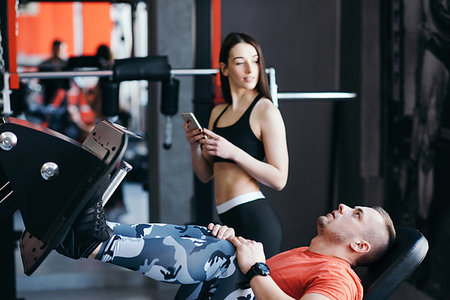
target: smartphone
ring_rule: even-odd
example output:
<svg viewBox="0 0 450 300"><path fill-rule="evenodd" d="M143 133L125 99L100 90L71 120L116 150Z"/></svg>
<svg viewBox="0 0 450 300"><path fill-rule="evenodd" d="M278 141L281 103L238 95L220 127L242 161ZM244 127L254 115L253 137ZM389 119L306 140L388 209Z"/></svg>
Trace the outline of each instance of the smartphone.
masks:
<svg viewBox="0 0 450 300"><path fill-rule="evenodd" d="M190 121L189 128L191 130L198 129L202 129L202 127L198 121L197 120L195 116L192 112L183 112L185 113L181 113L181 117L182 117L184 121Z"/></svg>

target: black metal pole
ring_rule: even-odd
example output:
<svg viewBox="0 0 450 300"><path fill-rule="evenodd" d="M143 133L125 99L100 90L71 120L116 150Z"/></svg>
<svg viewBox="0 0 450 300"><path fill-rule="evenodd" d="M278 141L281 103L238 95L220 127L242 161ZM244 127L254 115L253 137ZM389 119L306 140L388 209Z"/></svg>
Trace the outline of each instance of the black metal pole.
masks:
<svg viewBox="0 0 450 300"><path fill-rule="evenodd" d="M4 80L3 78L5 70L8 68L7 61L8 63L7 40L7 1L0 1L0 57L0 91L3 90L4 86Z"/></svg>
<svg viewBox="0 0 450 300"><path fill-rule="evenodd" d="M195 69L207 69L211 68L211 0L196 0L196 36ZM199 181L194 174L194 194L192 200L192 219L193 223L205 225L213 220L213 211L214 207L212 182L205 184ZM210 75L207 76L194 76L194 97L193 101L195 114L202 126L207 126L212 105L213 93L212 79Z"/></svg>
<svg viewBox="0 0 450 300"><path fill-rule="evenodd" d="M0 235L3 240L2 245L0 248L0 284L1 298L7 300L16 300L16 285L15 262L15 252L16 235L13 226L13 217L12 215L0 222ZM5 70L9 70L8 61L8 49L7 10L8 1L0 1L0 82L0 90L3 90L3 77Z"/></svg>
<svg viewBox="0 0 450 300"><path fill-rule="evenodd" d="M16 300L16 285L15 262L15 257L14 253L16 244L16 235L14 231L13 224L13 214L0 223L0 235L3 241L0 250L0 262L1 266L0 271L0 284L1 298L5 300Z"/></svg>
<svg viewBox="0 0 450 300"><path fill-rule="evenodd" d="M361 1L355 0L349 0L347 1L342 1L341 13L340 46L340 75L339 86L340 90L348 90L357 94L356 101L340 102L334 104L333 136L334 149L334 178L330 181L335 190L334 197L330 202L333 207L343 199L350 205L357 205L363 198L363 183L360 176L360 159L361 155L360 150L360 127L361 117L360 110L361 62Z"/></svg>

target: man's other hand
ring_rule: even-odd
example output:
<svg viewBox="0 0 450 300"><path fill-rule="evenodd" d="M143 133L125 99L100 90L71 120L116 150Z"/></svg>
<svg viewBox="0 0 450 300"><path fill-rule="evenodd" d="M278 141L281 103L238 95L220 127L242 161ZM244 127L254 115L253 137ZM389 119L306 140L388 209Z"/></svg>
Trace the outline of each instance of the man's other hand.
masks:
<svg viewBox="0 0 450 300"><path fill-rule="evenodd" d="M210 223L209 225L208 223L207 229L211 231L211 235L214 236L219 239L225 239L223 240L230 238L235 237L235 232L233 228L228 227L224 225L222 225Z"/></svg>

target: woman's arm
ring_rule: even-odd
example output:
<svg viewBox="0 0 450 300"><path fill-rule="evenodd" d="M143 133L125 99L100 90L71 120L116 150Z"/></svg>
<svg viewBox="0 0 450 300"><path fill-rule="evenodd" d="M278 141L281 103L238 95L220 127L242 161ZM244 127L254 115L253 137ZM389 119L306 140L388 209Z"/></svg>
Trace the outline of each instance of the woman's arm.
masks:
<svg viewBox="0 0 450 300"><path fill-rule="evenodd" d="M191 157L193 169L195 173L199 180L205 183L210 181L213 177L213 171L212 164L204 156L202 152L201 145L201 140L205 139L204 133L199 129L190 130L188 122L184 122L184 129L186 133L186 138L190 145Z"/></svg>
<svg viewBox="0 0 450 300"><path fill-rule="evenodd" d="M204 131L194 130L190 130L187 121L184 124L184 129L186 133L186 138L190 144L192 165L195 173L199 179L201 181L205 183L210 181L214 177L212 157L202 149L201 145L205 139ZM212 128L213 124L215 120L223 109L224 109L225 105L219 105L214 107L211 113L208 128Z"/></svg>
<svg viewBox="0 0 450 300"><path fill-rule="evenodd" d="M255 107L255 115L257 127L255 130L261 133L261 139L264 145L266 158L266 162L260 161L254 158L243 150L234 145L222 137L209 130L205 129L208 139L199 141L204 145L203 150L209 155L213 155L232 160L251 176L259 182L268 186L276 190L282 190L286 184L288 173L288 156L285 127L282 117L278 109L269 101L265 101L262 105Z"/></svg>

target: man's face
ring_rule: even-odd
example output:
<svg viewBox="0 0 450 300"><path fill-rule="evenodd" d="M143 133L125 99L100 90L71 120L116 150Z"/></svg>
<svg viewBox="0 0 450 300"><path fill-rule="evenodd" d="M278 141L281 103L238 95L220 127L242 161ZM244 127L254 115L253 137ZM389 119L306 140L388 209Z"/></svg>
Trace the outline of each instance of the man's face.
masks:
<svg viewBox="0 0 450 300"><path fill-rule="evenodd" d="M343 204L339 204L338 209L324 216L320 216L317 220L318 235L335 243L343 243L345 244L357 241L363 237L362 233L368 229L378 228L382 229L384 225L384 221L381 215L374 209L367 207L356 206L355 208L351 208Z"/></svg>

